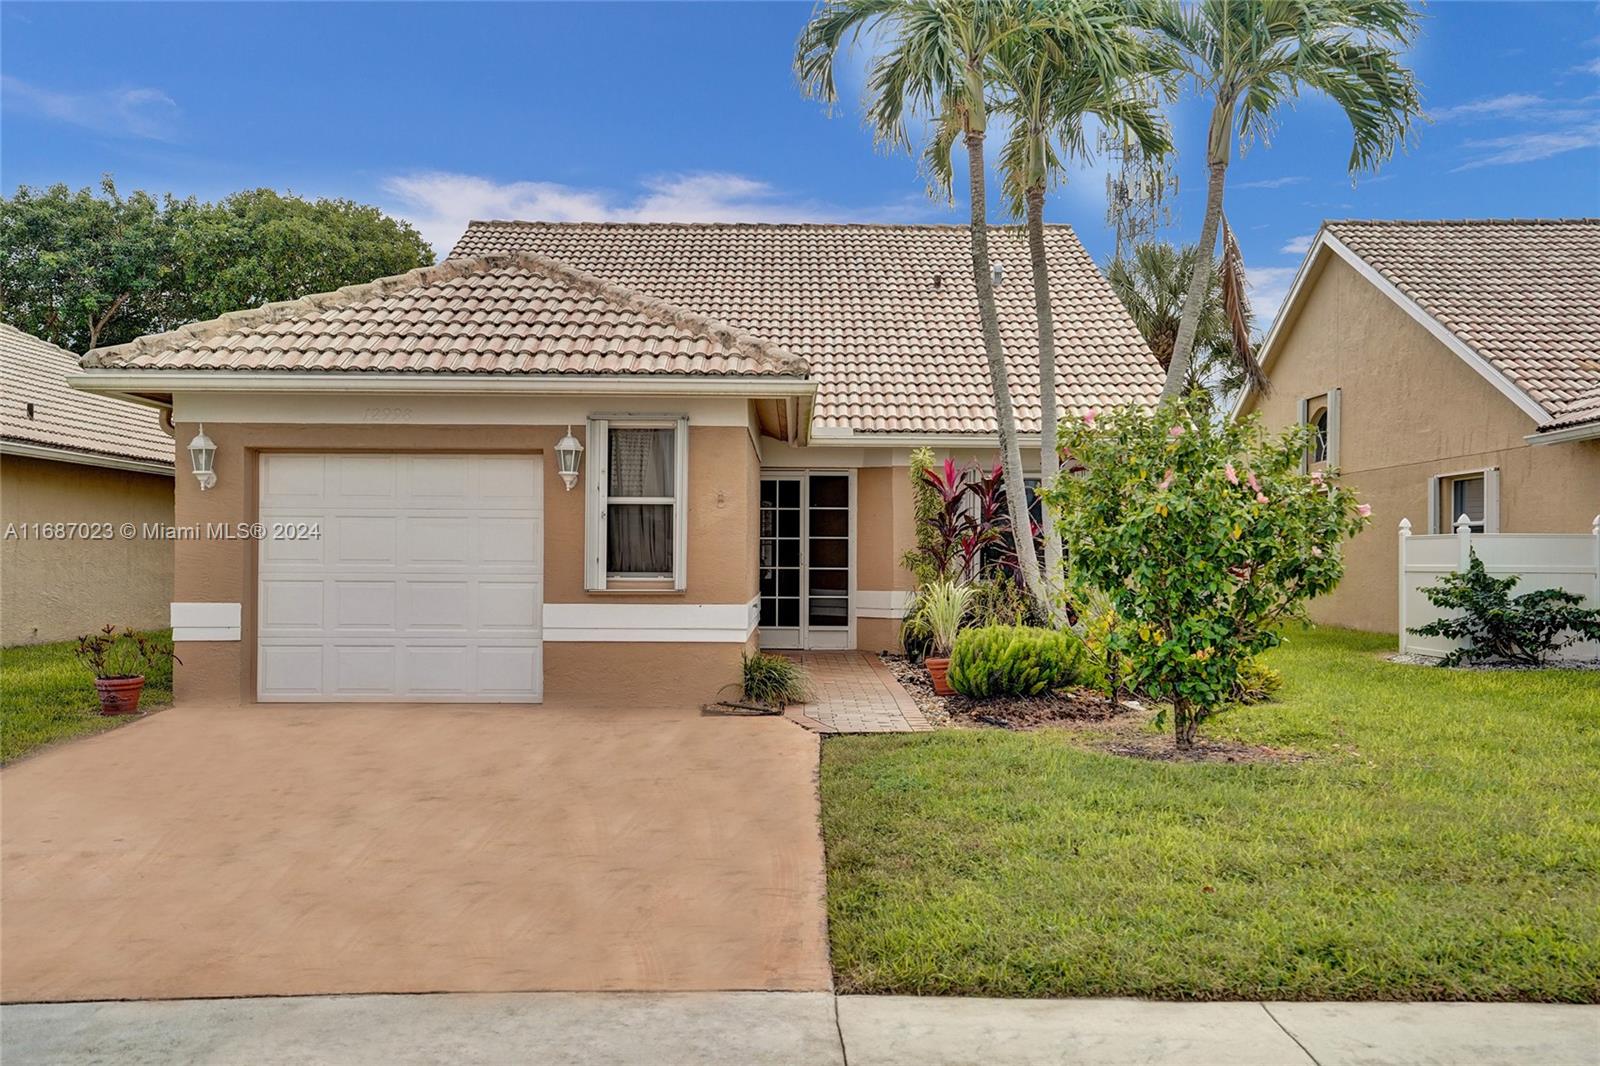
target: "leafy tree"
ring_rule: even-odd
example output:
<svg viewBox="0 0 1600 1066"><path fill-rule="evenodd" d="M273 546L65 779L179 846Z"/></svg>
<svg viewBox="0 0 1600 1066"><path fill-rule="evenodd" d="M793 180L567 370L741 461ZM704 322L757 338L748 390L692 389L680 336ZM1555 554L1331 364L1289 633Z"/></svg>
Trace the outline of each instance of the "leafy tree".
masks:
<svg viewBox="0 0 1600 1066"><path fill-rule="evenodd" d="M266 189L238 192L215 204L136 192L124 198L108 176L96 191L58 185L45 189L19 188L15 196L0 200L0 319L75 352L121 342L234 310L302 296L409 270L433 262L432 251L414 228L371 207L344 200L307 200Z"/></svg>
<svg viewBox="0 0 1600 1066"><path fill-rule="evenodd" d="M1280 108L1308 88L1326 94L1344 111L1355 135L1348 170L1375 169L1399 147L1422 111L1415 76L1401 61L1418 30L1418 15L1406 0L1204 0L1191 4L1162 0L1156 27L1183 54L1185 67L1212 103L1207 152L1208 179L1206 205L1199 242L1201 257L1194 263L1163 396L1178 396L1187 381L1222 217L1225 179L1234 145L1269 136L1275 129Z"/></svg>
<svg viewBox="0 0 1600 1066"><path fill-rule="evenodd" d="M1151 241L1136 246L1131 257L1113 259L1106 270L1112 287L1164 369L1170 365L1190 279L1199 256L1198 245L1187 245L1180 249L1167 241ZM1183 387L1186 395L1202 387L1221 395L1236 393L1244 381L1243 363L1250 358L1247 351L1242 357L1233 340L1228 312L1224 305L1220 275L1214 262L1210 278L1199 313L1194 352Z"/></svg>
<svg viewBox="0 0 1600 1066"><path fill-rule="evenodd" d="M1415 634L1448 638L1462 645L1441 659L1441 666L1456 666L1468 661L1503 662L1542 667L1553 653L1582 640L1600 641L1600 609L1583 608L1583 597L1559 588L1540 589L1512 597L1510 592L1520 581L1519 574L1497 579L1490 575L1474 550L1466 573L1446 573L1437 584L1422 591L1432 605L1458 613L1409 630Z"/></svg>
<svg viewBox="0 0 1600 1066"><path fill-rule="evenodd" d="M1161 156L1172 149L1168 132L1157 107L1155 83L1171 71L1172 58L1139 35L1124 0L1085 0L1051 7L1061 16L1061 23L1007 39L993 52L990 79L1002 90L994 109L1008 118L1011 130L999 156L1003 189L1011 214L1024 218L1030 257L1040 363L1041 427L1040 455L1042 487L1052 486L1059 472L1059 427L1052 300L1044 236L1043 208L1048 186L1062 177L1065 160L1089 156L1085 125L1090 116L1133 143L1144 156ZM1042 535L1044 576L1052 592L1062 579L1063 556L1060 536L1052 517L1046 513ZM1060 621L1066 605L1052 593L1051 602L1041 605ZM937 158L949 160L948 149Z"/></svg>
<svg viewBox="0 0 1600 1066"><path fill-rule="evenodd" d="M1117 622L1106 635L1108 659L1126 664L1128 687L1171 701L1176 744L1191 747L1199 723L1227 701L1250 657L1279 643L1278 626L1302 615L1304 602L1333 588L1344 574L1340 544L1363 527L1371 510L1322 472L1302 474L1299 465L1311 431L1302 425L1268 438L1256 417L1237 422L1196 417L1184 401L1167 401L1152 415L1128 408L1069 425L1062 436L1074 459L1086 468L1080 477L1060 479L1053 491L1075 581L1108 600Z"/></svg>
<svg viewBox="0 0 1600 1066"><path fill-rule="evenodd" d="M1025 483L991 274L986 207L985 139L988 131L990 65L996 51L1009 40L1061 24L1055 5L1004 0L828 0L818 8L797 43L795 68L806 92L832 106L837 100L835 68L839 52L865 36L882 47L872 62L867 85L866 121L881 144L910 148L908 118L932 119L936 131L929 148L961 139L967 151L971 258L1006 484L1020 487ZM1048 605L1050 597L1043 585L1037 554L1030 538L1019 538L1018 551L1024 586L1037 602ZM1029 529L1025 492L1007 493L1012 528Z"/></svg>

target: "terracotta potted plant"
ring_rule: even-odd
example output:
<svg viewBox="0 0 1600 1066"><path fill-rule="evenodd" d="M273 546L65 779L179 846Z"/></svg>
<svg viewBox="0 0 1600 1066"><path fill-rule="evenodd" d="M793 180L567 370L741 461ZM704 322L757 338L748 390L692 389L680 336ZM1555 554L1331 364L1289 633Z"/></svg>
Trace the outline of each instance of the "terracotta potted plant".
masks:
<svg viewBox="0 0 1600 1066"><path fill-rule="evenodd" d="M927 583L918 593L918 610L929 639L929 655L923 660L936 694L946 696L955 694L947 680L950 653L957 634L966 617L973 592L969 584L955 579L943 578Z"/></svg>
<svg viewBox="0 0 1600 1066"><path fill-rule="evenodd" d="M120 631L109 623L98 633L79 637L74 653L92 674L104 717L137 713L148 667L163 657L176 659L171 650L149 635L126 628Z"/></svg>

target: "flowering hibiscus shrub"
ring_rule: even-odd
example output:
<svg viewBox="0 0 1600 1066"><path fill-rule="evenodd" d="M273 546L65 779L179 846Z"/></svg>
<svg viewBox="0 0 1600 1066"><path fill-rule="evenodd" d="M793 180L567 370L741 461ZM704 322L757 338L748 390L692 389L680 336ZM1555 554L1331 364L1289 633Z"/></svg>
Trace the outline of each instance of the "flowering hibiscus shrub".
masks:
<svg viewBox="0 0 1600 1066"><path fill-rule="evenodd" d="M1059 479L1049 498L1060 519L1073 581L1105 595L1118 621L1107 635L1108 653L1127 665L1129 687L1171 702L1177 746L1191 746L1198 723L1226 702L1249 657L1278 644L1277 626L1302 615L1304 602L1333 588L1344 574L1340 545L1364 526L1371 511L1329 475L1301 473L1299 466L1312 430L1303 426L1269 438L1255 419L1217 424L1193 416L1183 403L1168 403L1153 415L1127 410L1089 416L1063 429L1063 443L1085 470L1078 476Z"/></svg>

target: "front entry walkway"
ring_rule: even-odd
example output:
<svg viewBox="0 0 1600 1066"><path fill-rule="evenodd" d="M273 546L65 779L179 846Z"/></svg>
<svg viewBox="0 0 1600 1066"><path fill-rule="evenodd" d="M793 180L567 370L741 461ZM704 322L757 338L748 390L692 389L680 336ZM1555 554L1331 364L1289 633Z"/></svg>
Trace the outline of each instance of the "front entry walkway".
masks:
<svg viewBox="0 0 1600 1066"><path fill-rule="evenodd" d="M790 710L789 718L818 733L864 733L930 731L933 726L876 655L858 651L782 652L800 662L807 672L813 693L813 702Z"/></svg>
<svg viewBox="0 0 1600 1066"><path fill-rule="evenodd" d="M12 1002L386 992L581 990L824 990L830 987L816 784L818 738L773 719L702 717L696 709L586 708L546 705L184 705L112 732L45 752L3 770L3 880L0 884L0 997Z"/></svg>

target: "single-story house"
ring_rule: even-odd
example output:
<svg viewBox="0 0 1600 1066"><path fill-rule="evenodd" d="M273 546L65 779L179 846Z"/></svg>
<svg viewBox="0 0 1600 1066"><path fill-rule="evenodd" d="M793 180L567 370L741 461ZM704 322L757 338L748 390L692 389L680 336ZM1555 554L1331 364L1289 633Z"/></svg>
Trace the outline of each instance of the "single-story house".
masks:
<svg viewBox="0 0 1600 1066"><path fill-rule="evenodd" d="M0 643L7 646L69 639L111 624L145 629L166 626L173 587L173 552L158 532L174 522L173 438L160 427L160 411L71 389L66 380L78 371L78 356L8 325L0 324L0 567Z"/></svg>
<svg viewBox="0 0 1600 1066"><path fill-rule="evenodd" d="M1271 392L1245 392L1234 413L1258 412L1270 427L1311 422L1319 431L1309 465L1332 465L1375 511L1377 521L1347 546L1347 577L1338 589L1309 607L1317 621L1391 633L1397 629L1398 522L1406 517L1416 534L1447 533L1464 513L1474 533L1586 533L1600 510L1600 219L1446 221L1329 221L1321 227L1260 353Z"/></svg>
<svg viewBox="0 0 1600 1066"><path fill-rule="evenodd" d="M907 462L913 447L992 459L997 442L964 226L474 222L445 263L335 292L241 312L88 354L77 387L170 407L181 449L203 435L215 448L209 489L179 462L176 555L175 628L179 699L287 701L376 700L533 702L547 697L701 701L737 679L740 654L754 647L891 649L913 581L898 563L915 538ZM1069 413L1155 399L1163 376L1147 345L1068 226L1049 227L1062 400ZM994 233L1001 318L1025 448L1038 449L1037 351L1027 248L1016 232ZM208 523L263 525L263 538L207 535ZM563 440L583 451L562 477Z"/></svg>

